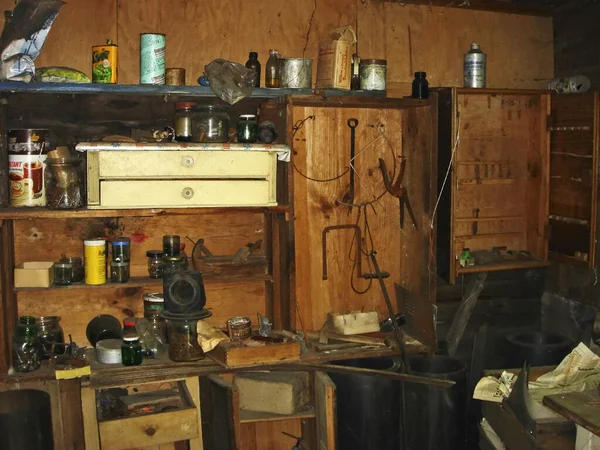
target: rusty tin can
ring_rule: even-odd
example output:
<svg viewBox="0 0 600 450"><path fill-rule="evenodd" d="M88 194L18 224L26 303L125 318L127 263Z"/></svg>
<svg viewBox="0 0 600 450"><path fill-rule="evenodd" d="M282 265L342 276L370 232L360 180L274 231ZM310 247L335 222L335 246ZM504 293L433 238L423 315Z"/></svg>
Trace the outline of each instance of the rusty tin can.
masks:
<svg viewBox="0 0 600 450"><path fill-rule="evenodd" d="M111 40L107 40L106 45L92 46L92 83L113 84L118 82L117 67L118 69L118 46L114 44Z"/></svg>
<svg viewBox="0 0 600 450"><path fill-rule="evenodd" d="M165 84L168 85L181 85L181 86L186 84L186 72L184 68L166 68L166 80Z"/></svg>

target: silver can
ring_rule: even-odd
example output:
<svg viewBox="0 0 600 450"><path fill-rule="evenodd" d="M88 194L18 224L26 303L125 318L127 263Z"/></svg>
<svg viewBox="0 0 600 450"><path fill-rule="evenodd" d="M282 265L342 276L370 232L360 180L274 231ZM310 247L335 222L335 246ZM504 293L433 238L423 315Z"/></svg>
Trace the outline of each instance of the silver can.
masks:
<svg viewBox="0 0 600 450"><path fill-rule="evenodd" d="M148 84L165 85L166 55L166 35L162 34L152 34L148 33L140 35L140 84Z"/></svg>
<svg viewBox="0 0 600 450"><path fill-rule="evenodd" d="M469 52L465 53L464 58L464 87L469 88L486 88L486 54L482 52L479 45L475 43L472 43Z"/></svg>
<svg viewBox="0 0 600 450"><path fill-rule="evenodd" d="M280 61L280 88L303 88L310 89L312 85L312 59L296 58L282 58Z"/></svg>
<svg viewBox="0 0 600 450"><path fill-rule="evenodd" d="M361 59L359 68L360 82L360 89L370 91L386 91L386 83L387 61L383 59Z"/></svg>

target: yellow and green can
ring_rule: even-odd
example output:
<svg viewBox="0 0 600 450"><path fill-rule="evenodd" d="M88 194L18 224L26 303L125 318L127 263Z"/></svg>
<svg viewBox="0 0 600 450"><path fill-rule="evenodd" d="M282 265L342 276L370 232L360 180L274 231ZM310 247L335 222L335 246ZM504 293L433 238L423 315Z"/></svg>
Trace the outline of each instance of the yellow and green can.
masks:
<svg viewBox="0 0 600 450"><path fill-rule="evenodd" d="M98 83L109 84L118 82L118 77L117 73L118 63L117 59L118 53L118 46L114 44L111 40L107 40L106 45L92 46L92 83Z"/></svg>

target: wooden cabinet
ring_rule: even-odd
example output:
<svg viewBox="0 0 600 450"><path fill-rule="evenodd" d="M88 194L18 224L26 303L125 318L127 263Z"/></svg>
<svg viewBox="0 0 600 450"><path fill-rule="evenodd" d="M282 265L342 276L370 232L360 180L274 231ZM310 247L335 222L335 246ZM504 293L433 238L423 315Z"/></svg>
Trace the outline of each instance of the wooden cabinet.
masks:
<svg viewBox="0 0 600 450"><path fill-rule="evenodd" d="M597 201L598 107L597 94L569 95L555 95L545 91L477 90L454 88L439 90L439 125L438 186L441 192L439 208L437 250L439 272L453 284L461 274L545 266L552 261L561 261L592 268L595 262L596 205ZM460 266L459 257L464 249L469 249L475 257L475 265ZM445 187L441 190L449 166L449 174Z"/></svg>

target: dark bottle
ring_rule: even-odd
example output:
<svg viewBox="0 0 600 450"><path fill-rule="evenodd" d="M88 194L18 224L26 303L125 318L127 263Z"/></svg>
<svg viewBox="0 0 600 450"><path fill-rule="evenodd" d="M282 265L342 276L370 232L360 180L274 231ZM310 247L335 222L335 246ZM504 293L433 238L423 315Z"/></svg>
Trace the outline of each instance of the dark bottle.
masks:
<svg viewBox="0 0 600 450"><path fill-rule="evenodd" d="M250 52L248 61L246 62L245 67L249 69L254 71L256 75L255 78L254 87L260 87L261 69L261 65L258 59L258 52Z"/></svg>
<svg viewBox="0 0 600 450"><path fill-rule="evenodd" d="M352 55L351 74L351 90L360 90L360 77L359 73L360 59L356 53Z"/></svg>
<svg viewBox="0 0 600 450"><path fill-rule="evenodd" d="M133 334L128 335L124 335L122 344L121 348L121 352L122 364L126 366L140 365L143 359L142 350L142 346L139 340L139 336Z"/></svg>
<svg viewBox="0 0 600 450"><path fill-rule="evenodd" d="M415 77L412 84L412 98L419 99L428 99L428 82L426 78L426 72L415 72Z"/></svg>
<svg viewBox="0 0 600 450"><path fill-rule="evenodd" d="M278 51L274 49L269 49L269 58L266 64L265 79L265 87L270 88L279 88L280 84L280 63L278 53Z"/></svg>

